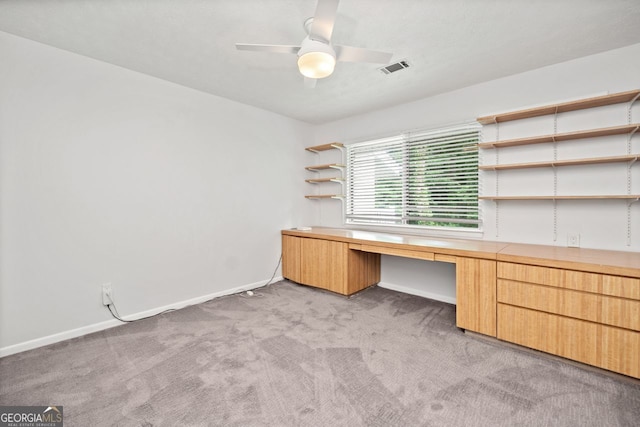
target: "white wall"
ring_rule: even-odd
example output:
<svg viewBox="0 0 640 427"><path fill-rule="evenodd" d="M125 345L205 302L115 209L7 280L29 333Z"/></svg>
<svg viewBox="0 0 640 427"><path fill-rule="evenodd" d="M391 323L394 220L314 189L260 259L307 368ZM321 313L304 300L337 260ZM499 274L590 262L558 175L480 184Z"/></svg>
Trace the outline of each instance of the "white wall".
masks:
<svg viewBox="0 0 640 427"><path fill-rule="evenodd" d="M467 121L492 113L509 111L526 107L640 88L640 43L631 46L507 77L371 113L315 127L316 144L332 141L352 142L418 128L432 128ZM500 202L498 224L496 229L496 203L488 201L481 203L483 214L483 232L475 237L482 239L565 246L567 233L579 233L582 247L629 251L640 251L640 203L631 204L632 243L627 246L627 202L616 201L564 201L557 204L557 237L554 241L553 218L553 203L548 201L530 202ZM396 287L407 287L414 291L439 294L443 300L451 300L455 295L453 272L446 273L435 263L428 267L425 262L384 256L382 280ZM622 164L564 168L558 171L558 194L626 194L626 172ZM532 169L500 174L500 194L553 194L553 174L551 170ZM558 117L558 132L627 124L626 104L602 109L565 114ZM626 153L626 135L589 141L564 142L559 149L558 158L583 158ZM553 118L547 117L501 125L500 139L553 133ZM501 149L501 163L534 161L537 155L546 160L554 159L552 146ZM328 200L317 203L319 225L343 227L342 207L338 201ZM481 173L482 193L493 195L495 187L495 172ZM640 164L633 166L633 193L640 193ZM440 281L448 283L445 287L433 285L433 278L425 275L425 268L431 268ZM489 126L483 130L485 141L495 140L495 128ZM494 152L485 149L481 154L484 164L492 164ZM633 152L640 153L640 134L632 138ZM640 122L640 101L633 108L633 122Z"/></svg>
<svg viewBox="0 0 640 427"><path fill-rule="evenodd" d="M152 312L156 309L261 284L270 278L280 253L280 229L301 225L343 226L340 201L306 201L302 195L327 190L304 183L304 166L326 160L303 150L304 146L335 141L349 142L415 128L434 127L473 119L479 115L561 100L640 87L640 44L489 82L380 111L316 127L0 32L0 279L0 356L114 325L100 300L100 284L112 282L118 307L122 315ZM558 235L579 231L583 246L640 251L639 203L633 205L633 243L626 247L626 209L612 201L600 206L583 202L562 204L558 217ZM453 265L383 256L382 281L388 286L450 302L455 298ZM494 204L484 203L484 239L559 244L551 239L549 206L514 204L500 209L500 234L496 237ZM490 189L492 176L483 174L483 184ZM576 126L594 119L577 116ZM639 179L634 176L634 192L638 192ZM539 123L548 134L548 123ZM636 108L633 121L640 120Z"/></svg>
<svg viewBox="0 0 640 427"><path fill-rule="evenodd" d="M260 285L270 279L280 255L280 229L293 226L312 213L301 197L305 139L312 133L309 125L294 120L0 32L0 225L0 354L6 354L115 324L101 302L100 284L111 282L121 315L135 314L236 288Z"/></svg>

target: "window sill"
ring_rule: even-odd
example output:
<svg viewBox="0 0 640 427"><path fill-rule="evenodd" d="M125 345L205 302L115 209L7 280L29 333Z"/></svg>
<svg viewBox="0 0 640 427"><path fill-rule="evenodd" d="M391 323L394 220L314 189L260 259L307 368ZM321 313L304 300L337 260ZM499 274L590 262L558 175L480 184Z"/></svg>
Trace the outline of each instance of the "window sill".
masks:
<svg viewBox="0 0 640 427"><path fill-rule="evenodd" d="M343 228L348 229L377 232L381 232L416 235L416 236L439 237L466 239L473 239L482 240L484 237L484 232L481 226L477 229L462 229L458 230L449 228L443 229L435 227L431 227L404 225L382 225L356 224L343 222Z"/></svg>

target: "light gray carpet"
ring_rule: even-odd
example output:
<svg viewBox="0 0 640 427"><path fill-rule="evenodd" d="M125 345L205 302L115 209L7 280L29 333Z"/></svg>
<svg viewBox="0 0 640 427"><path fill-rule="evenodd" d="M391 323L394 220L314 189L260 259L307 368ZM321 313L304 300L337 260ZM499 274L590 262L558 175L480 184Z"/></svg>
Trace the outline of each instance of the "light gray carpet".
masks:
<svg viewBox="0 0 640 427"><path fill-rule="evenodd" d="M640 422L640 385L493 342L470 337L455 328L455 306L374 287L348 298L285 282L258 290L256 297L229 296L150 319L0 359L0 405L63 405L66 426L149 426L154 425L297 426L637 426Z"/></svg>

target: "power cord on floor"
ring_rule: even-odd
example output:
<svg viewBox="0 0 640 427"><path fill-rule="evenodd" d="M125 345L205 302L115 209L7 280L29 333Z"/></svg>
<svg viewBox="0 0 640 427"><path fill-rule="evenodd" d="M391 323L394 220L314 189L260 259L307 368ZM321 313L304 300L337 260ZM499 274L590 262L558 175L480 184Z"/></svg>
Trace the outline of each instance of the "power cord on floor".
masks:
<svg viewBox="0 0 640 427"><path fill-rule="evenodd" d="M158 313L152 315L139 318L138 319L128 320L121 318L117 311L117 309L113 303L112 304L108 304L107 307L114 318L122 322L127 323L132 323L141 320L147 319L158 316L169 312L179 310L177 309L168 309ZM185 307L181 307L183 308L187 307L186 305ZM114 312L115 309L115 314Z"/></svg>
<svg viewBox="0 0 640 427"><path fill-rule="evenodd" d="M235 295L238 295L244 298L260 298L264 296L263 294L256 292L255 293L253 290L241 291L235 294L231 294L227 296ZM272 284L272 282L282 261L282 254L281 254L277 265L274 271L272 276L267 283L261 286L260 288L264 288Z"/></svg>
<svg viewBox="0 0 640 427"><path fill-rule="evenodd" d="M167 309L152 315L130 320L123 319L119 314L117 308L113 302L107 305L108 310L113 317L118 320L125 323L131 323L159 316L163 314L185 308L194 304L184 306L180 308L175 308ZM209 302L219 298L228 297L237 295L246 298L251 298L262 297L265 295L249 290L247 291L243 290L232 294L224 295L212 298L199 303L197 304L201 304ZM282 252L273 274L267 283L261 286L260 288L264 288L272 284L278 269L280 267L282 260Z"/></svg>

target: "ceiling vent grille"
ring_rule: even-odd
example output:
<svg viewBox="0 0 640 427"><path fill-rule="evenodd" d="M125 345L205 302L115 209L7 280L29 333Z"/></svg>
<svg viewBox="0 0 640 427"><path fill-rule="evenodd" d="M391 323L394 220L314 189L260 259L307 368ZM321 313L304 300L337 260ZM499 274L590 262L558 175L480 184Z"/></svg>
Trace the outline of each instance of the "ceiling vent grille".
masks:
<svg viewBox="0 0 640 427"><path fill-rule="evenodd" d="M410 64L405 60L403 60L396 63L395 63L379 68L380 71L385 74L390 74L401 70L410 67Z"/></svg>

